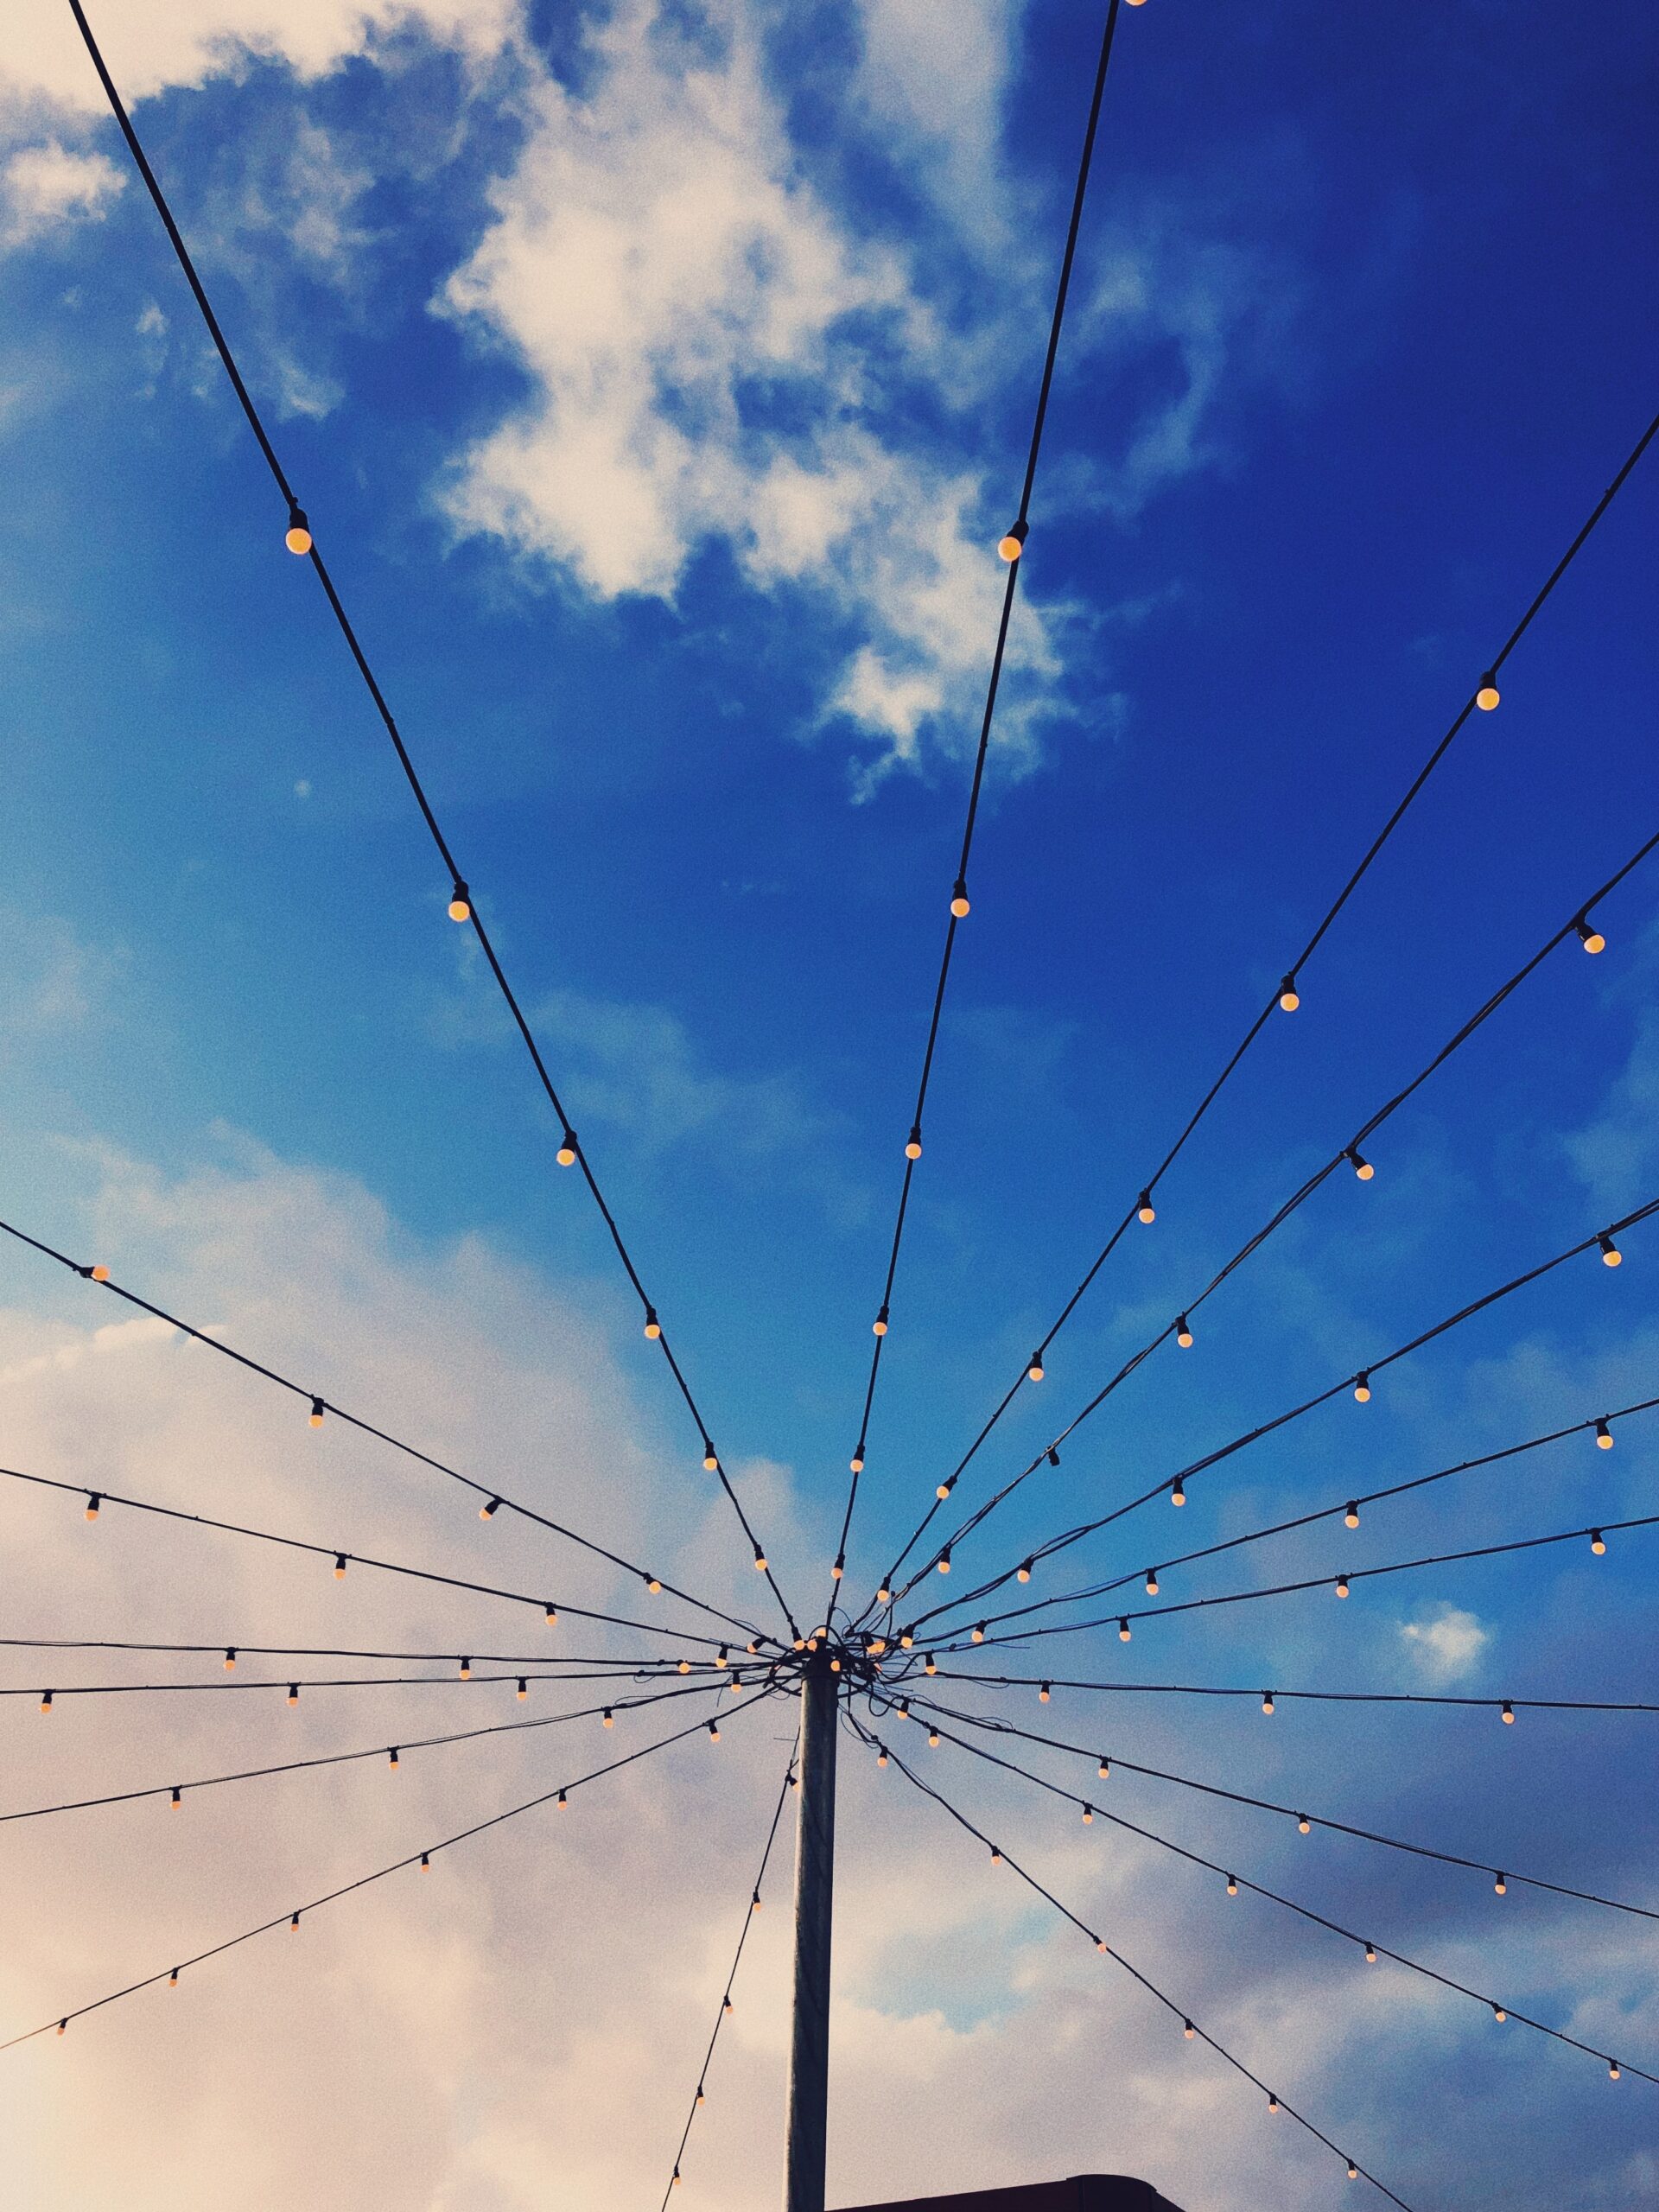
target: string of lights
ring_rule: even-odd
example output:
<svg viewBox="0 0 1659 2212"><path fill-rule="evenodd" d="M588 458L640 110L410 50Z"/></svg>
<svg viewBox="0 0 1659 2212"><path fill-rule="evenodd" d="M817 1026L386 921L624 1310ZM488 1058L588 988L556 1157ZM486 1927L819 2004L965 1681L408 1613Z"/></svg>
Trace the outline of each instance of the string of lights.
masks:
<svg viewBox="0 0 1659 2212"><path fill-rule="evenodd" d="M652 1590L664 1592L749 1635L760 1634L753 1625L699 1599L560 1522L484 1484L329 1400L235 1347L221 1335L200 1329L114 1281L106 1267L98 1263L81 1263L7 1221L0 1220L0 1232L157 1319L308 1404L309 1426L318 1427L330 1416L448 1478L486 1502L479 1516L489 1522L504 1511L533 1523L611 1564Z"/></svg>
<svg viewBox="0 0 1659 2212"><path fill-rule="evenodd" d="M145 1990L165 1985L177 1986L181 1974L282 1927L298 1931L302 1915L312 1913L410 1868L429 1871L439 1854L549 1802L563 1806L577 1789L705 1732L709 1724L699 1721L556 1787L546 1790L317 1897L179 1961L173 1967L156 1972L0 2043L0 2053L53 2032L61 2037L71 2023Z"/></svg>
<svg viewBox="0 0 1659 2212"><path fill-rule="evenodd" d="M1403 2212L1411 2212L1402 2199L1275 2091L1059 1899L1020 1863L995 1843L936 1788L923 1780L906 1761L870 1732L849 1713L849 1724L866 1745L884 1754L913 1787L941 1808L957 1825L988 1851L995 1865L1006 1866L1092 1944L1096 1952L1111 1959L1181 2024L1185 2039L1201 2041L1266 2097L1270 2113L1284 2113L1344 2163L1349 2178L1363 2178Z"/></svg>
<svg viewBox="0 0 1659 2212"><path fill-rule="evenodd" d="M952 1487L1001 1421L1028 1380L1041 1380L1047 1352L1123 1237L1135 1223L1148 1224L1155 1217L1154 1194L1275 1011L1295 1012L1300 1005L1299 985L1306 965L1351 897L1476 709L1490 712L1500 703L1496 677L1594 531L1659 431L1659 414L1644 429L1560 558L1395 807L1166 1154L1141 1188L1022 1368L946 1479ZM889 1584L932 1516L931 1510L888 1573ZM1633 860L1613 882L1637 863ZM1373 1123L1355 1141L1361 1142Z"/></svg>
<svg viewBox="0 0 1659 2212"><path fill-rule="evenodd" d="M1252 1892L1362 1948L1367 1964L1383 1958L1487 2008L1497 2024L1514 2021L1597 2061L1618 2077L1624 2071L1659 2085L1659 2075L1615 2059L1562 2031L1475 1990L1420 1961L1363 1936L1331 1918L1248 1877L1243 1877L1162 1834L1090 1802L1014 1762L1002 1758L943 1728L937 1732L946 1742L1078 1808L1089 1821L1098 1817L1226 1880L1230 1896L1241 1890ZM1500 1872L1497 1883L1505 1885L1508 1878Z"/></svg>
<svg viewBox="0 0 1659 2212"><path fill-rule="evenodd" d="M966 1713L913 1693L904 1700L910 1707L998 1736L1007 1736L1092 1762L1102 1782L1121 1774L1135 1775L1292 1821L1421 1859L1478 1872L1499 1884L1522 1885L1640 1918L1659 1921L1659 1911L1512 1870L1506 1860L1503 1867L1380 1833L1322 1815L1133 1761L1112 1753L1025 1728L1003 1717ZM947 1740L956 1741L948 1730L939 1730Z"/></svg>
<svg viewBox="0 0 1659 2212"><path fill-rule="evenodd" d="M1186 1482L1348 1391L1362 1404L1370 1402L1374 1379L1392 1366L1575 1259L1596 1251L1609 1268L1618 1268L1624 1257L1613 1238L1659 1211L1659 1199L1654 1199L1486 1293L1364 1366L1185 1466L1173 1477L1113 1510L1037 1547L1018 1567L1008 1568L974 1589L921 1615L918 1625L959 1605L969 1605L1013 1580L1028 1581L1036 1561L1064 1550L1160 1497L1179 1507L1186 1502ZM948 1572L951 1550L1016 1484L1020 1476L979 1510L933 1558L934 1568ZM1098 1397L1062 1434L1068 1435L1103 1402ZM900 1599L925 1577L925 1568L899 1592Z"/></svg>
<svg viewBox="0 0 1659 2212"><path fill-rule="evenodd" d="M546 1667L550 1663L546 1654L532 1655L473 1651L384 1650L361 1648L274 1645L234 1642L175 1642L107 1638L0 1637L0 1649L63 1651L130 1651L188 1656L222 1656L228 1670L242 1657L335 1658L459 1666L475 1661L509 1668ZM627 1672L645 1674L656 1668L674 1666L673 1661L645 1658L627 1662ZM687 1659L686 1667L709 1663ZM746 1646L746 1656L753 1656L755 1652Z"/></svg>
<svg viewBox="0 0 1659 2212"><path fill-rule="evenodd" d="M795 1761L798 1751L792 1751L772 1816L750 1899L746 1904L737 1944L709 2042L698 2071L696 2085L673 2162L671 2174L662 2201L664 2212L675 2188L681 2184L687 2147L697 2112L705 2101L706 2088L722 2024L734 2009L733 1991L751 1927L760 1909L765 1880L785 1804L796 1781Z"/></svg>
<svg viewBox="0 0 1659 2212"><path fill-rule="evenodd" d="M1361 1149L1498 1011L1562 944L1576 939L1598 954L1605 949L1605 938L1589 918L1659 846L1659 832L1645 840L1623 864L1575 906L1571 914L1464 1022L1415 1074L1358 1126L1351 1138L1300 1185L1153 1338L1129 1357L1077 1417L1045 1446L1031 1463L950 1539L954 1544L1042 1465L1057 1460L1059 1446L1172 1337L1181 1349L1192 1349L1195 1340L1190 1318L1334 1175L1347 1166L1362 1183L1374 1180L1375 1165ZM990 1430L985 1429L970 1452L935 1488L934 1498L887 1573L882 1586L892 1588L902 1565L956 1488L959 1478ZM1044 1353L1039 1348L1021 1380L1042 1380L1045 1375ZM1141 1217L1150 1219L1155 1212L1148 1197Z"/></svg>
<svg viewBox="0 0 1659 2212"><path fill-rule="evenodd" d="M202 1682L150 1681L130 1683L98 1683L54 1687L54 1708L70 1699L143 1694L190 1694L274 1691L286 1693L289 1704L296 1704L302 1691L351 1688L486 1687L512 1681L522 1699L531 1686L542 1683L565 1684L601 1681L662 1680L675 1671L671 1662L648 1669L634 1664L586 1667L565 1673L530 1667L521 1673L480 1674L475 1668L467 1675L422 1675L234 1679ZM0 1687L0 1698L40 1698L40 1689L28 1686ZM698 1661L695 1669L704 1681L715 1672L713 1662Z"/></svg>
<svg viewBox="0 0 1659 2212"><path fill-rule="evenodd" d="M711 1645L717 1640L711 1637L685 1635L665 1625L577 1606L482 1582L385 1560L330 1544L299 1539L156 1503L110 1490L91 1490L84 1485L0 1466L0 1478L86 1499L86 1518L95 1522L105 1508L118 1507L331 1560L334 1579L343 1580L353 1566L532 1607L550 1622L561 1614L683 1642ZM668 1587L653 1573L644 1578L647 1590L655 1595ZM492 1499L492 1510L505 1510L507 1501Z"/></svg>
<svg viewBox="0 0 1659 2212"><path fill-rule="evenodd" d="M780 1589L765 1562L765 1552L712 1442L710 1425L697 1403L650 1295L547 1066L543 1052L477 909L476 896L439 823L394 716L315 539L311 524L284 470L239 370L162 188L156 179L79 0L69 0L70 9L125 143L153 203L230 381L287 509L286 545L291 553L308 559L392 747L450 882L449 916L459 924L469 924L562 1133L556 1156L560 1166L577 1166L640 1306L645 1337L658 1344L701 1440L704 1468L716 1476L793 1634L797 1627Z"/></svg>
<svg viewBox="0 0 1659 2212"><path fill-rule="evenodd" d="M1367 1692L1275 1688L1267 1692L1240 1687L1166 1683L1111 1682L1058 1676L1021 1677L935 1668L935 1680L969 1682L977 1687L1068 1689L1117 1696L1166 1696L1259 1700L1269 1716L1278 1702L1297 1701L1352 1705L1445 1707L1517 1713L1523 1711L1627 1713L1659 1713L1659 1702L1514 1697L1508 1699L1426 1692Z"/></svg>
<svg viewBox="0 0 1659 2212"><path fill-rule="evenodd" d="M1361 1568L1351 1568L1280 1584L1184 1600L1160 1606L1135 1608L1091 1621L1052 1624L995 1636L984 1635L971 1643L941 1645L949 1649L989 1648L1032 1641L1042 1637L1082 1633L1116 1624L1121 1641L1128 1642L1133 1622L1226 1605L1232 1605L1321 1589L1345 1599L1352 1584L1425 1567L1507 1555L1573 1542L1586 1542L1593 1554L1605 1554L1607 1536L1659 1525L1659 1514L1571 1529Z"/></svg>
<svg viewBox="0 0 1659 2212"><path fill-rule="evenodd" d="M1402 1496L1468 1472L1505 1462L1571 1437L1590 1434L1602 1449L1612 1448L1614 1423L1659 1408L1659 1397L1642 1401L1561 1427L1514 1444L1394 1484L1347 1497L1342 1503L1334 1503L1158 1561L1145 1569L1124 1573L1080 1590L1058 1593L997 1615L998 1621L1022 1618L1052 1606L1105 1595L1143 1579L1150 1594L1155 1594L1160 1578L1173 1569L1340 1516L1350 1529L1359 1526L1362 1508Z"/></svg>
<svg viewBox="0 0 1659 2212"><path fill-rule="evenodd" d="M1119 0L1109 0L1054 302L1017 516L998 546L1007 571L968 801L957 868L946 919L943 948L911 1125L884 1284L878 1313L857 1444L850 1462L850 1480L832 1576L837 1585L844 1573L846 1553L868 1444L868 1437L914 1173L923 1149L923 1126L943 1010L959 923L971 911L967 886L977 816L1014 603L1029 529L1029 512L1119 11Z"/></svg>
<svg viewBox="0 0 1659 2212"><path fill-rule="evenodd" d="M607 1729L613 1726L617 1715L660 1703L708 1693L706 1680L631 1699L617 1699L611 1704L420 1738L273 1764L257 1768L195 1777L75 1801L67 1801L0 1813L0 1825L157 1798L180 1808L187 1794L230 1784L382 1758L393 1770L400 1767L402 1752L448 1746L483 1738L532 1731L601 1716ZM54 1692L42 1692L42 1711L50 1712Z"/></svg>

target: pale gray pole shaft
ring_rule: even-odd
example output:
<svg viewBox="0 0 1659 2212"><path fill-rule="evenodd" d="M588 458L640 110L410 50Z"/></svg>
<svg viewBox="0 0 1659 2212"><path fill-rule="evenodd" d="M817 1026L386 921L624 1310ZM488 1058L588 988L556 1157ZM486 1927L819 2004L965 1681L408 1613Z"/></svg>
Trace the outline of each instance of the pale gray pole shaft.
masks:
<svg viewBox="0 0 1659 2212"><path fill-rule="evenodd" d="M819 1651L803 1679L796 1882L793 2012L788 2097L785 2212L824 2212L838 1675L830 1672L827 1651Z"/></svg>

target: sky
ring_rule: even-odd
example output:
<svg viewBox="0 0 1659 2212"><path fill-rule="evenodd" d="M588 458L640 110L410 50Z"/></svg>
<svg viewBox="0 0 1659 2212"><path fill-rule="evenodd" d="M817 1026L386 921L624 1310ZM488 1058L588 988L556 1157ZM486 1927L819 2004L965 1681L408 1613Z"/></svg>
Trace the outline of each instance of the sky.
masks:
<svg viewBox="0 0 1659 2212"><path fill-rule="evenodd" d="M1102 12L1080 0L99 0L112 68L573 1116L791 1602L821 1605L856 1428ZM1040 1338L1659 405L1653 291L1659 29L1639 11L1467 0L1403 16L1183 0L1124 10L1068 313L851 1548L860 1604ZM22 0L0 48L3 1218L667 1578L753 1617L747 1554L576 1178L59 0ZM589 2212L661 2199L792 1737L781 1701L0 2060L0 2126L40 2212ZM912 1728L900 1748L949 1798L1414 2210L1611 2212L1659 2191L1649 1923L1027 1746L1033 1769L1130 1820L1607 2052L1624 2075L1388 1963ZM1650 452L1022 1392L952 1505L965 1512L1039 1452L1381 1104L1659 827ZM976 1581L1659 1196L1658 860L1596 909L1606 950L1555 952L1367 1147L969 1540L952 1573ZM844 1739L840 1796L830 2201L841 2206L1084 2171L1144 2175L1186 2212L1375 2200L892 1770ZM625 1580L303 1408L16 1246L0 1251L0 1463L518 1588L643 1602ZM6 1825L0 2037L59 2015L668 1731L649 1713ZM1655 1910L1654 1719L1643 1715L971 1693L973 1707L1111 1754ZM1642 1700L1655 1696L1656 1530L1110 1627L963 1667L1107 1681ZM1039 1572L1039 1596L1192 1549L1655 1395L1659 1227L1623 1236L1625 1264L1592 1253ZM513 1653L544 1647L500 1605L0 1482L0 1560L10 1635ZM521 1716L509 1681L274 1696L59 1698L58 1688L204 1677L200 1662L21 1649L0 1659L1 1813ZM1595 1524L1649 1511L1659 1470L1654 1415L1166 1574L1166 1598L1210 1595ZM787 2010L785 1826L677 2202L753 2212L777 2201Z"/></svg>

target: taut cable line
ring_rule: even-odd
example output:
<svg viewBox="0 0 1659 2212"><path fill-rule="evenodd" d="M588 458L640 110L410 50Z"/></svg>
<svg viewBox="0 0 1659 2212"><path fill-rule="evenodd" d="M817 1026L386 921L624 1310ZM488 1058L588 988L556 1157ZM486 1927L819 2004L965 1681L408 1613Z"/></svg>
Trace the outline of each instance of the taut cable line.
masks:
<svg viewBox="0 0 1659 2212"><path fill-rule="evenodd" d="M1659 1701L1479 1696L1442 1693L1317 1690L1275 1687L1268 1692L1241 1687L1179 1683L1108 1681L1057 1675L1021 1677L937 1667L934 1680L969 1683L978 1687L1064 1689L1124 1697L1153 1696L1261 1701L1268 1713L1280 1700L1340 1705L1403 1706L1471 1709L1503 1713L1512 1711L1659 1714Z"/></svg>
<svg viewBox="0 0 1659 2212"><path fill-rule="evenodd" d="M508 1511L566 1540L648 1586L658 1582L662 1591L749 1635L760 1634L753 1625L689 1593L568 1526L483 1483L345 1408L232 1345L225 1338L197 1327L115 1281L105 1266L79 1262L7 1221L0 1220L0 1232L152 1317L161 1319L199 1344L308 1404L310 1425L316 1427L329 1415L484 1498L494 1511Z"/></svg>
<svg viewBox="0 0 1659 2212"><path fill-rule="evenodd" d="M529 1686L547 1683L558 1685L603 1681L645 1681L668 1679L677 1672L671 1662L649 1664L579 1665L567 1671L548 1671L544 1662L510 1672L480 1674L476 1668L466 1675L385 1676L232 1678L210 1681L147 1681L130 1683L54 1684L53 1694L56 1706L72 1699L142 1694L189 1694L275 1691L286 1693L289 1704L295 1705L304 1690L404 1688L478 1688L505 1683L515 1683L519 1699L526 1696ZM39 1688L23 1685L0 1687L0 1698L40 1697ZM698 1661L694 1669L705 1685L716 1672L713 1662Z"/></svg>
<svg viewBox="0 0 1659 2212"><path fill-rule="evenodd" d="M1139 1191L1038 1344L1033 1355L1008 1388L946 1480L954 1484L991 1434L1029 1379L1039 1379L1045 1356L1134 1222L1154 1219L1153 1196L1276 1008L1294 1012L1300 1002L1296 983L1313 954L1477 707L1493 709L1499 702L1493 678L1512 653L1659 432L1659 415L1656 415L1641 434L1612 480L1496 656L1476 691L1470 696L1395 807L1173 1142ZM894 1563L889 1580L931 1517L930 1512Z"/></svg>
<svg viewBox="0 0 1659 2212"><path fill-rule="evenodd" d="M847 1547L868 1446L868 1436L915 1168L921 1154L925 1108L958 924L969 912L967 883L983 779L1019 575L1029 529L1029 512L1121 1L1109 1L1051 322L1017 516L998 547L1007 570L937 983L905 1157L905 1165L874 1337L856 1446L850 1463L850 1482L832 1573L837 1585L844 1571Z"/></svg>
<svg viewBox="0 0 1659 2212"><path fill-rule="evenodd" d="M1126 1361L1077 1419L1087 1418L1173 1336L1182 1348L1191 1349L1195 1340L1190 1318L1335 1174L1346 1166L1364 1183L1374 1179L1374 1165L1359 1150L1494 1015L1560 945L1575 938L1599 954L1605 946L1605 937L1590 928L1587 918L1659 847L1659 832L1647 838L1618 868L1577 904L1569 916L1520 967L1494 991L1403 1086L1370 1115L1320 1167L1317 1168L1157 1333ZM954 1491L969 1459L964 1458L936 1487L934 1498L892 1565L881 1586L890 1588L906 1558ZM1052 1462L1078 1423L1076 1420L1051 1440L1021 1472L949 1539L953 1544L1047 1460ZM938 1563L937 1550L928 1566Z"/></svg>
<svg viewBox="0 0 1659 2212"><path fill-rule="evenodd" d="M451 883L450 916L471 926L562 1132L557 1157L562 1165L577 1165L641 1309L645 1335L658 1344L702 1442L704 1468L715 1474L791 1629L791 1637L798 1630L766 1559L765 1553L713 1444L710 1426L697 1402L547 1066L540 1047L477 909L475 895L442 830L395 719L314 537L308 519L287 476L238 365L176 222L104 59L79 0L67 2L121 133L163 226L232 385L288 510L289 550L308 558L390 741Z"/></svg>

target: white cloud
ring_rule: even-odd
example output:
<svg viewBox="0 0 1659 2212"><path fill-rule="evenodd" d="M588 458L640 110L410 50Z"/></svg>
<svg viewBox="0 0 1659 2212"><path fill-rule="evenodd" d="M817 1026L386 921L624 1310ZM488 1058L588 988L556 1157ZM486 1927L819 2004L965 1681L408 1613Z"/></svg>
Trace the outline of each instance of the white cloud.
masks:
<svg viewBox="0 0 1659 2212"><path fill-rule="evenodd" d="M71 151L55 138L14 150L0 168L0 248L15 248L73 222L104 219L110 204L124 188L126 178L103 153Z"/></svg>
<svg viewBox="0 0 1659 2212"><path fill-rule="evenodd" d="M1400 1634L1412 1659L1425 1675L1436 1681L1447 1682L1469 1676L1490 1640L1490 1632L1473 1612L1443 1603L1421 1620L1401 1624Z"/></svg>

